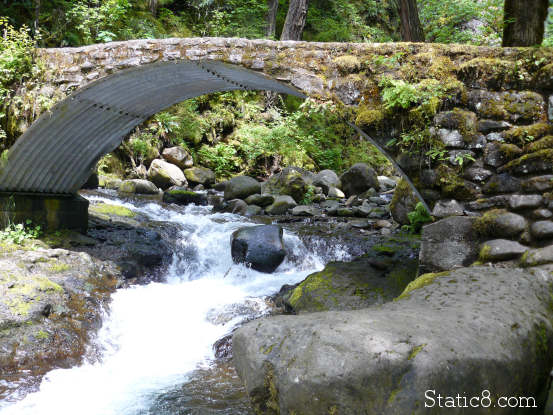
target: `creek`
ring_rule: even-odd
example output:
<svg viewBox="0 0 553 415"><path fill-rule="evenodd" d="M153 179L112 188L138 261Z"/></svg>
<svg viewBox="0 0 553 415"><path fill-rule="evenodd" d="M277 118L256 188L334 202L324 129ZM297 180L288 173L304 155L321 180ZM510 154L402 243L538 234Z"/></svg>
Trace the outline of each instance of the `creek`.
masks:
<svg viewBox="0 0 553 415"><path fill-rule="evenodd" d="M272 308L266 299L284 285L298 283L311 273L320 270L330 260L346 259L348 255L339 247L314 252L308 249L295 234L285 231L284 239L288 250L294 253L272 274L259 273L242 265L233 264L230 252L230 235L238 228L256 224L242 217L230 214L213 214L210 207L193 206L171 208L152 201L124 201L107 194L88 196L90 201L100 201L123 206L147 216L155 221L171 222L179 227L177 248L166 274L152 279L152 283L121 288L114 293L109 309L105 313L103 324L89 348L83 364L72 368L53 370L44 377L39 388L16 402L0 404L0 414L5 415L34 415L38 414L75 415L107 415L252 414L247 397L230 361L215 358L213 344L247 321L271 313Z"/></svg>

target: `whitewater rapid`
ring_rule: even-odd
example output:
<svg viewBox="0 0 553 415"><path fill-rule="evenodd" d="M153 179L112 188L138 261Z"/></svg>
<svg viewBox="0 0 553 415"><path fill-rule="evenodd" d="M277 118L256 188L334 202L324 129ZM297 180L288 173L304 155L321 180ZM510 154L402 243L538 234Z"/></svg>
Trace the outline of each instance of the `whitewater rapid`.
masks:
<svg viewBox="0 0 553 415"><path fill-rule="evenodd" d="M44 377L38 391L29 394L18 402L0 404L0 415L135 415L147 413L155 399L176 385L183 384L193 371L212 362L214 358L213 343L231 332L247 318L269 312L265 297L278 291L282 285L297 283L313 272L322 269L325 261L319 256L308 251L297 236L285 232L285 243L300 259L293 263L287 260L271 275L260 273L240 265L233 264L230 252L230 237L232 232L240 227L255 225L241 217L229 214L212 214L209 207L188 206L178 209L168 209L157 203L124 202L107 196L87 196L91 202L100 201L123 206L147 216L152 220L171 222L179 225L180 229L177 251L162 283L156 282L117 290L113 295L109 310L105 314L103 324L94 341L85 363L74 368L53 370ZM339 252L335 252L333 260L343 255Z"/></svg>

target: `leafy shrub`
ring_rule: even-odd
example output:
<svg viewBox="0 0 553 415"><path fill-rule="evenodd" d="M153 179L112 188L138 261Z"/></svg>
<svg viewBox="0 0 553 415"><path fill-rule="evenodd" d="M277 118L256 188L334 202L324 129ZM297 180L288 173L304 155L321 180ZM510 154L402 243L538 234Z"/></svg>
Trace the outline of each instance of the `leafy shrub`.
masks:
<svg viewBox="0 0 553 415"><path fill-rule="evenodd" d="M4 230L0 231L0 241L22 245L26 240L33 239L37 239L42 233L40 225L32 226L32 220L26 220L25 224L9 224Z"/></svg>

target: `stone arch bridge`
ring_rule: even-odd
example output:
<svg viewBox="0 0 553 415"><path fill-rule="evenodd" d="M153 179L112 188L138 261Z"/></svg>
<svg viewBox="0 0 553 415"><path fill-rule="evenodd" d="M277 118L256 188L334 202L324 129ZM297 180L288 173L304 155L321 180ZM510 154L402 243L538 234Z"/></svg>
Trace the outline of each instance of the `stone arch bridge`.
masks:
<svg viewBox="0 0 553 415"><path fill-rule="evenodd" d="M553 221L551 235L537 236L528 230L537 221L548 220L553 206L552 197L542 194L553 189L553 128L553 50L474 47L464 45L311 43L303 42L208 38L190 39L135 40L76 48L40 49L36 53L44 68L43 81L39 89L29 83L20 88L20 105L30 107L39 95L60 101L25 130L0 165L0 188L5 213L13 201L24 214L41 209L52 228L59 224L59 214L75 218L76 227L85 227L80 219L87 209L73 205L75 200L58 196L75 193L86 180L99 159L116 148L127 133L154 114L180 101L208 93L241 89L273 91L335 102L358 132L375 137L374 143L383 151L384 143L414 129L426 132L428 143L438 143L440 158L428 161L394 149L392 160L397 159L438 216L475 216L487 208L509 209L525 215L527 244L542 244L541 240L553 238ZM397 108L382 94L384 78L395 80L396 93L411 93L407 104L417 108ZM520 240L522 229L507 237Z"/></svg>

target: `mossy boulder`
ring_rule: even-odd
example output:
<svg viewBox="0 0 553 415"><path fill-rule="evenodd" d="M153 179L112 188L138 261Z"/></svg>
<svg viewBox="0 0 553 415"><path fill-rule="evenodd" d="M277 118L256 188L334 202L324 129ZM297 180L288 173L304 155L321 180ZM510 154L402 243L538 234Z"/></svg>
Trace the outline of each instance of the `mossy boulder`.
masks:
<svg viewBox="0 0 553 415"><path fill-rule="evenodd" d="M358 310L307 313L296 316L275 316L253 321L238 329L233 336L233 361L253 403L263 413L327 414L427 414L425 392L436 389L443 396L456 396L462 391L462 396L482 396L482 390L493 390L491 397L502 396L534 396L539 407L545 404L550 370L553 365L553 317L551 310L553 287L549 275L539 270L506 269L486 267L460 268L443 274L427 276L415 281L403 297L395 301ZM492 407L485 410L491 414L504 414L505 408ZM486 341L475 341L474 333L486 333Z"/></svg>
<svg viewBox="0 0 553 415"><path fill-rule="evenodd" d="M397 185L392 199L390 205L390 212L393 219L401 225L406 225L410 224L408 213L413 212L418 201L407 181L402 178Z"/></svg>
<svg viewBox="0 0 553 415"><path fill-rule="evenodd" d="M519 236L528 226L527 220L521 215L516 214L503 209L492 209L476 219L473 226L474 231L479 235L483 237L514 238Z"/></svg>
<svg viewBox="0 0 553 415"><path fill-rule="evenodd" d="M524 147L524 151L527 153L531 153L543 150L549 149L553 149L553 135L548 135L534 142L528 144Z"/></svg>
<svg viewBox="0 0 553 415"><path fill-rule="evenodd" d="M201 167L193 167L184 170L184 174L188 182L192 186L201 184L206 187L209 187L215 183L216 178L215 173L211 170L207 168Z"/></svg>
<svg viewBox="0 0 553 415"><path fill-rule="evenodd" d="M151 195L158 194L159 190L156 185L151 182L147 180L139 179L134 179L130 180L125 180L119 185L118 189L121 193L134 194L142 194Z"/></svg>
<svg viewBox="0 0 553 415"><path fill-rule="evenodd" d="M185 188L174 187L167 190L163 193L163 202L168 203L173 203L181 205L195 204L199 206L206 206L208 202L206 193L193 192Z"/></svg>
<svg viewBox="0 0 553 415"><path fill-rule="evenodd" d="M377 175L375 171L365 163L358 163L354 165L341 175L340 179L341 185L341 189L347 197L354 195L358 195L372 188L379 190L380 188Z"/></svg>
<svg viewBox="0 0 553 415"><path fill-rule="evenodd" d="M482 90L473 90L468 95L468 105L482 118L500 120L522 123L530 123L546 120L545 105L544 99L540 94L531 91L511 92L493 92Z"/></svg>
<svg viewBox="0 0 553 415"><path fill-rule="evenodd" d="M512 161L501 167L499 171L506 171L512 174L518 174L523 175L539 173L550 173L553 169L553 148L540 150L529 154L526 154Z"/></svg>
<svg viewBox="0 0 553 415"><path fill-rule="evenodd" d="M496 90L507 89L515 89L527 85L530 79L530 75L514 61L490 57L480 57L469 60L458 67L458 77L471 87Z"/></svg>
<svg viewBox="0 0 553 415"><path fill-rule="evenodd" d="M301 203L301 202L313 183L314 175L306 170L294 166L285 168L280 172L270 177L267 181L262 184L262 193L266 193L276 195L287 195L292 197L296 203Z"/></svg>
<svg viewBox="0 0 553 415"><path fill-rule="evenodd" d="M515 127L503 132L502 135L507 143L511 143L522 146L539 139L548 134L553 134L553 125L545 122L525 126L521 126Z"/></svg>
<svg viewBox="0 0 553 415"><path fill-rule="evenodd" d="M93 203L89 205L89 212L102 216L113 217L134 218L136 215L136 213L130 209L119 205L114 205L106 203Z"/></svg>
<svg viewBox="0 0 553 415"><path fill-rule="evenodd" d="M401 254L393 251L399 247L390 248L392 252L381 252L357 258L350 262L331 262L321 271L310 275L285 297L285 303L288 310L297 313L301 313L334 310L351 310L364 308L376 304L382 304L391 300L399 295L410 281L415 278L417 271L417 259L404 258L400 261Z"/></svg>

